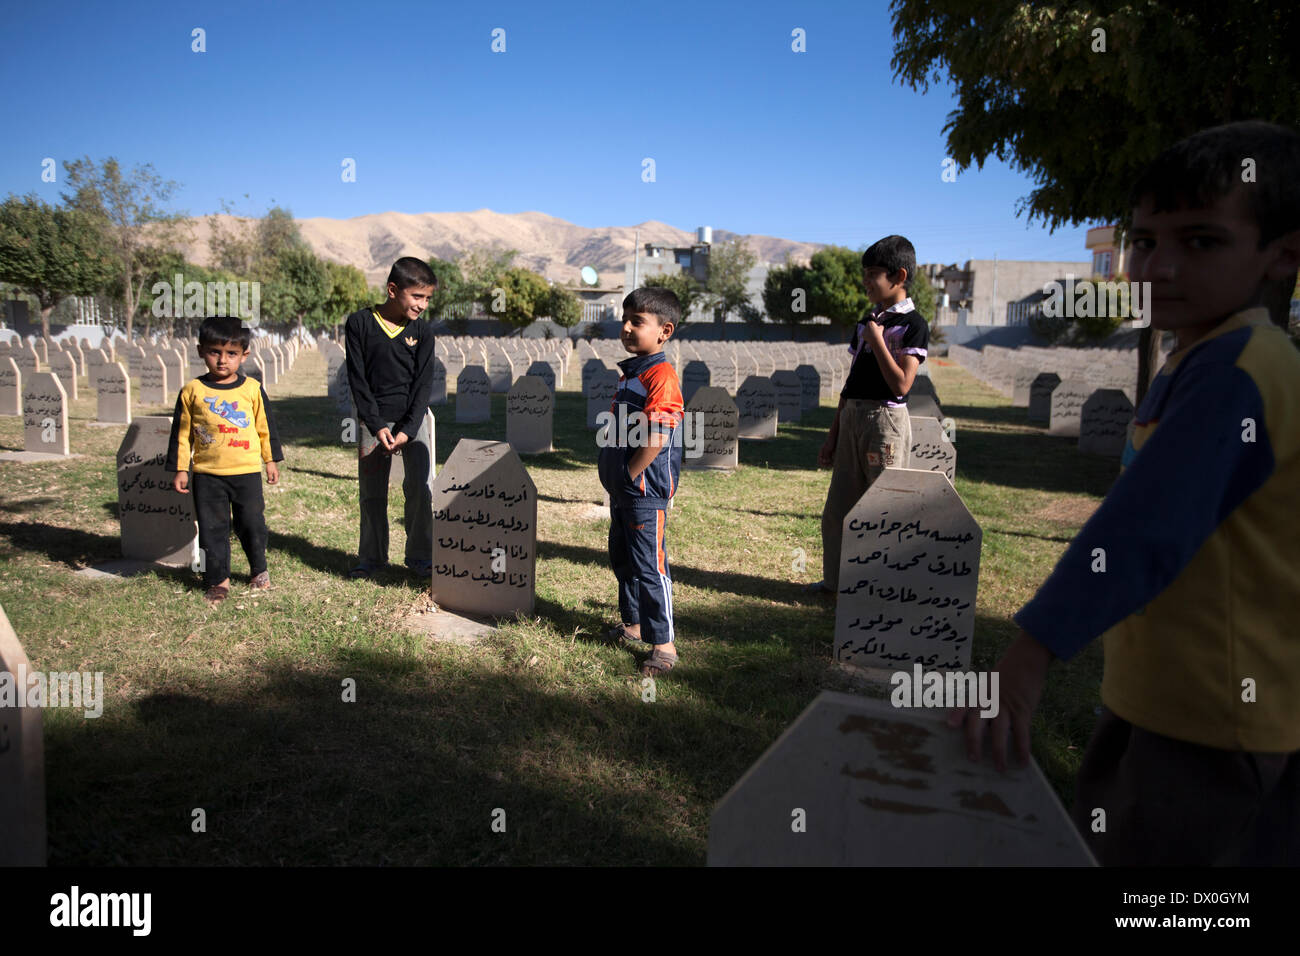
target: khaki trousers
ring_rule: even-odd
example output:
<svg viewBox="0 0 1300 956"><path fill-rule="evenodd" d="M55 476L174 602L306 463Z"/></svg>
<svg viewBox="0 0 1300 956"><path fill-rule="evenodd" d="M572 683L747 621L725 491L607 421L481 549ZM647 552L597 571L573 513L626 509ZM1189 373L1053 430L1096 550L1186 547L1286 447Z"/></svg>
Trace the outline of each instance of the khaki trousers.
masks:
<svg viewBox="0 0 1300 956"><path fill-rule="evenodd" d="M911 445L911 427L907 406L891 407L878 401L846 400L839 413L839 428L831 480L822 517L823 563L823 581L826 587L838 592L842 535L844 519L866 490L880 475L886 467L909 467Z"/></svg>

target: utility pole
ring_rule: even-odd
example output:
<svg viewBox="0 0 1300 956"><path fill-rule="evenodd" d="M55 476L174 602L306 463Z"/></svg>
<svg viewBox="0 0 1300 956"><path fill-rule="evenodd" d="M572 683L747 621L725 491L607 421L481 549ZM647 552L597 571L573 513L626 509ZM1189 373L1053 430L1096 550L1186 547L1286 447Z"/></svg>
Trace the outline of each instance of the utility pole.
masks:
<svg viewBox="0 0 1300 956"><path fill-rule="evenodd" d="M996 325L997 295L997 267L998 263L997 254L995 251L993 262L992 298L990 312L990 325Z"/></svg>
<svg viewBox="0 0 1300 956"><path fill-rule="evenodd" d="M634 270L632 288L629 293L637 288L639 284L639 227L635 231L634 248Z"/></svg>

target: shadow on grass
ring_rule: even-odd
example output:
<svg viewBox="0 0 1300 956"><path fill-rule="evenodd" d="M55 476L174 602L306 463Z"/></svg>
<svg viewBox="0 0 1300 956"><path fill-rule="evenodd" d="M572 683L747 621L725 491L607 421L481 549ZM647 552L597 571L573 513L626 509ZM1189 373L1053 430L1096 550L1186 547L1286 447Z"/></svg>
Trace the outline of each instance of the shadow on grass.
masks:
<svg viewBox="0 0 1300 956"><path fill-rule="evenodd" d="M118 535L105 535L38 522L0 522L0 536L6 538L14 547L30 553L43 555L50 560L75 568L121 558L121 541ZM116 501L112 509L116 513Z"/></svg>

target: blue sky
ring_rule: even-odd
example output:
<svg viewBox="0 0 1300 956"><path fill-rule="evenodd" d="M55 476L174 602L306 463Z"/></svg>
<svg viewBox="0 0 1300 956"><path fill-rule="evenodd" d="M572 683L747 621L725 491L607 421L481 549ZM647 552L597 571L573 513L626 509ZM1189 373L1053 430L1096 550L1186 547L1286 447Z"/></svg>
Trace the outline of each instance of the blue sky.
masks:
<svg viewBox="0 0 1300 956"><path fill-rule="evenodd" d="M825 3L465 3L140 2L8 6L0 16L9 56L0 61L6 148L0 152L0 194L34 192L57 202L61 186L40 181L42 158L65 159L114 156L127 165L147 162L182 186L172 205L195 215L216 211L224 198L242 212L260 214L274 202L300 216L345 218L375 212L540 211L585 226L630 225L653 218L689 230L697 226L857 247L895 231L913 239L921 262L990 258L1084 260L1084 227L1048 230L1014 213L1033 183L996 160L943 183L944 123L954 101L946 83L922 96L892 80L892 24L884 1ZM791 52L791 30L806 30L807 53ZM206 53L193 53L191 30L206 30ZM642 182L643 159L654 159L656 182ZM505 29L505 53L491 51L495 28ZM342 162L356 162L356 182L342 182Z"/></svg>

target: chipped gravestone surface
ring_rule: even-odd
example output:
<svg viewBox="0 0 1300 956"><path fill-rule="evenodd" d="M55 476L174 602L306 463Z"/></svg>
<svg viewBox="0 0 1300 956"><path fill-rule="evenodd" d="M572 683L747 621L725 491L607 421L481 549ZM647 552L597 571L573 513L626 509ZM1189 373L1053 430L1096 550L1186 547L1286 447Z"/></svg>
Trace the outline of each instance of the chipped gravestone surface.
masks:
<svg viewBox="0 0 1300 956"><path fill-rule="evenodd" d="M1095 861L1035 762L1022 768L1013 761L1006 772L996 771L987 753L979 764L967 760L963 734L944 725L944 708L896 708L888 701L824 690L718 803L709 823L708 864L714 866L1095 866ZM797 810L807 826L795 827Z"/></svg>
<svg viewBox="0 0 1300 956"><path fill-rule="evenodd" d="M703 453L697 458L684 453L683 466L690 469L713 469L734 470L738 464L739 430L739 413L736 403L725 390L719 387L700 387L685 407L684 431L691 430Z"/></svg>
<svg viewBox="0 0 1300 956"><path fill-rule="evenodd" d="M794 371L780 370L773 373L770 380L776 391L778 418L779 422L799 422L802 413L803 393L801 381Z"/></svg>
<svg viewBox="0 0 1300 956"><path fill-rule="evenodd" d="M546 361L537 360L528 365L526 375L541 379L554 396L556 388L556 376L554 367Z"/></svg>
<svg viewBox="0 0 1300 956"><path fill-rule="evenodd" d="M0 356L0 415L16 416L21 414L21 387L22 375L16 362L11 356Z"/></svg>
<svg viewBox="0 0 1300 956"><path fill-rule="evenodd" d="M739 412L740 437L750 439L767 439L776 437L778 424L777 393L770 380L759 376L749 376L736 391L735 401Z"/></svg>
<svg viewBox="0 0 1300 956"><path fill-rule="evenodd" d="M821 394L821 377L816 367L810 364L800 364L794 370L801 383L801 403L803 411L815 410L819 407Z"/></svg>
<svg viewBox="0 0 1300 956"><path fill-rule="evenodd" d="M432 384L429 405L445 405L447 401L447 367L442 360L435 356L432 360Z"/></svg>
<svg viewBox="0 0 1300 956"><path fill-rule="evenodd" d="M616 395L620 376L615 372L601 365L600 369L593 375L586 391L587 428L592 429L600 428L599 416L604 412L610 412Z"/></svg>
<svg viewBox="0 0 1300 956"><path fill-rule="evenodd" d="M461 439L437 476L433 488L434 553L433 557L432 596L436 603L454 612L507 617L517 612L532 614L535 605L536 490L520 459L508 443Z"/></svg>
<svg viewBox="0 0 1300 956"><path fill-rule="evenodd" d="M118 503L123 557L177 567L192 567L198 556L197 529L192 508L192 494L180 494L171 489L172 474L165 467L172 418L168 416L144 416L133 419L117 451Z"/></svg>
<svg viewBox="0 0 1300 956"><path fill-rule="evenodd" d="M1122 454L1127 438L1128 423L1134 418L1134 407L1123 390L1107 388L1095 390L1083 405L1080 420L1079 452L1119 458Z"/></svg>
<svg viewBox="0 0 1300 956"><path fill-rule="evenodd" d="M533 375L523 375L515 382L506 396L506 430L507 442L520 454L541 454L552 451L554 396L544 379Z"/></svg>
<svg viewBox="0 0 1300 956"><path fill-rule="evenodd" d="M1094 390L1092 386L1080 379L1070 379L1059 383L1051 393L1048 435L1079 438L1081 415L1083 406Z"/></svg>
<svg viewBox="0 0 1300 956"><path fill-rule="evenodd" d="M64 389L65 394L70 401L78 399L77 386L77 374L74 360L69 354L61 350L51 352L49 363L50 371L56 375Z"/></svg>
<svg viewBox="0 0 1300 956"><path fill-rule="evenodd" d="M37 706L18 706L20 697L24 703L29 699L28 674L35 673L2 607L0 607L0 867L23 866L43 866L46 862L45 798L42 707Z"/></svg>
<svg viewBox="0 0 1300 956"><path fill-rule="evenodd" d="M711 383L709 366L705 362L698 360L691 360L686 363L682 370L681 383L684 402L689 402L699 388L709 387Z"/></svg>
<svg viewBox="0 0 1300 956"><path fill-rule="evenodd" d="M142 361L140 374L141 386L139 399L142 405L155 406L165 405L167 401L168 383L164 364L160 356L154 355Z"/></svg>
<svg viewBox="0 0 1300 956"><path fill-rule="evenodd" d="M492 393L507 393L514 382L514 363L507 353L499 349L495 349L489 357L487 371Z"/></svg>
<svg viewBox="0 0 1300 956"><path fill-rule="evenodd" d="M489 379L484 369L476 364L465 367L458 377L456 391L456 413L455 422L460 423L479 423L489 421L491 416L491 389Z"/></svg>
<svg viewBox="0 0 1300 956"><path fill-rule="evenodd" d="M61 456L69 456L69 446L66 395L57 377L52 372L36 372L22 376L22 408L24 423L24 451Z"/></svg>
<svg viewBox="0 0 1300 956"><path fill-rule="evenodd" d="M1035 376L1030 387L1028 406L1028 422L1045 425L1049 423L1051 406L1051 396L1053 391L1061 381L1060 376L1053 372L1042 372Z"/></svg>
<svg viewBox="0 0 1300 956"><path fill-rule="evenodd" d="M939 472L886 468L844 519L834 645L837 662L877 668L908 669L915 663L935 669L966 669L970 664L982 532L947 478Z"/></svg>
<svg viewBox="0 0 1300 956"><path fill-rule="evenodd" d="M912 443L909 464L910 469L940 472L946 476L950 482L955 480L956 449L954 444L949 440L939 421L928 417L911 417Z"/></svg>
<svg viewBox="0 0 1300 956"><path fill-rule="evenodd" d="M97 422L109 424L127 424L131 423L130 400L130 378L118 362L109 362L95 367L91 384L95 388L97 396Z"/></svg>

